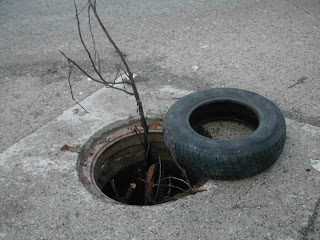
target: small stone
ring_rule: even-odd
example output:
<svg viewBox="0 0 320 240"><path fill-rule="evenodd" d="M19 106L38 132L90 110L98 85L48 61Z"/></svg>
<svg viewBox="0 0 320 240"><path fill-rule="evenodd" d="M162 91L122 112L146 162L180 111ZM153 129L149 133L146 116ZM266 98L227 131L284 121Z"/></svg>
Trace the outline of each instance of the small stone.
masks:
<svg viewBox="0 0 320 240"><path fill-rule="evenodd" d="M199 67L197 66L193 66L190 68L194 71L197 71Z"/></svg>

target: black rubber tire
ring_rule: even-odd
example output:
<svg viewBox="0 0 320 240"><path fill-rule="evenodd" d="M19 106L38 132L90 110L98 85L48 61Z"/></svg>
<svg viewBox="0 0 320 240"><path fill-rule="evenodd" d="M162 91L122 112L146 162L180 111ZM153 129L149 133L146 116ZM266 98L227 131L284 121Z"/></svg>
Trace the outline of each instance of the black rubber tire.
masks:
<svg viewBox="0 0 320 240"><path fill-rule="evenodd" d="M252 176L267 169L277 160L283 149L286 137L286 124L282 113L276 105L269 100L255 93L240 89L226 88L212 88L189 94L176 102L168 111L165 118L164 130L164 140L166 145L173 153L177 161L184 167L192 171L214 179L238 179ZM239 139L225 140L217 140L203 136L195 130L200 122L222 119L228 119L246 122L256 128L251 134Z"/></svg>

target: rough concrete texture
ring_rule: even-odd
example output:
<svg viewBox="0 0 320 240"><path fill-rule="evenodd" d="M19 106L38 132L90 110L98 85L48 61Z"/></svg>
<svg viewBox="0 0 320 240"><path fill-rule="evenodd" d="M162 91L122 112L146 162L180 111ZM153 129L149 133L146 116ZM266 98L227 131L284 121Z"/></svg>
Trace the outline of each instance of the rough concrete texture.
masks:
<svg viewBox="0 0 320 240"><path fill-rule="evenodd" d="M309 225L309 220L319 196L320 173L313 170L307 173L306 169L310 169L310 160L319 157L320 128L307 124L287 119L288 134L284 152L273 167L267 171L254 177L238 181L210 181L203 186L209 191L184 198L174 202L152 207L138 207L104 202L90 195L79 181L76 168L78 153L64 152L59 149L64 144L74 145L86 142L93 134L104 126L120 120L136 116L133 99L122 94L106 89L100 89L81 103L93 113L86 114L76 106L66 111L60 116L9 148L1 154L2 198L1 214L2 228L2 238L7 239L213 239L298 239ZM143 98L149 97L145 104L146 111L149 115L158 114L158 109L164 112L175 100L171 100L172 92L176 98L184 95L188 92L168 86L151 91L140 85ZM163 99L158 101L160 95Z"/></svg>
<svg viewBox="0 0 320 240"><path fill-rule="evenodd" d="M239 181L211 181L205 185L209 191L161 206L143 208L106 203L92 197L83 187L77 177L76 166L77 154L59 151L63 144L82 144L99 129L113 122L136 114L133 100L123 94L101 90L89 96L101 87L90 82L78 72L74 73L73 84L75 97L84 104L89 112L66 110L74 104L70 98L67 80L67 63L57 50L62 50L87 68L88 64L77 35L72 1L13 0L0 2L0 43L1 60L0 77L1 87L0 96L1 194L1 218L2 228L0 238L11 239L123 239L319 239L319 209L316 202L320 195L319 173L311 168L310 159L320 159L319 147L320 143L320 99L319 95L320 85L320 4L318 0L258 0L236 1L215 0L187 1L183 0L167 1L152 0L148 1L98 1L103 19L140 80L139 87L149 115L164 112L176 99L189 92L210 87L235 87L254 91L274 101L284 113L288 123L288 138L283 154L271 169L255 177ZM106 47L101 53L106 78L113 79L114 69L113 64L119 62L111 47ZM104 38L95 27L97 45L101 47L106 45ZM84 11L82 25L85 31L86 16ZM89 36L84 36L86 42L90 41ZM85 5L79 1L79 8Z"/></svg>

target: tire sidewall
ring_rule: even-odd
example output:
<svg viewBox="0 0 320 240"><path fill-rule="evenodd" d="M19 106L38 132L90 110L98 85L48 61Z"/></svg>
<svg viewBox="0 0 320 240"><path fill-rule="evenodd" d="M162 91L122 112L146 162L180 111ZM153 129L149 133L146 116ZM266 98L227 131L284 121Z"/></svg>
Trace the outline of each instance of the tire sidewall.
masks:
<svg viewBox="0 0 320 240"><path fill-rule="evenodd" d="M286 129L285 120L282 113L276 105L269 100L255 93L245 90L230 88L214 88L203 90L187 95L175 103L169 110L166 116L166 128L168 128L170 138L173 142L183 146L179 148L190 148L200 152L212 151L216 154L221 155L235 155L249 154L253 152L258 152L259 150L271 145L285 133ZM257 128L254 132L247 136L242 138L230 140L217 140L208 138L197 133L191 126L189 120L193 111L202 105L215 102L230 102L245 106L252 110L258 117L259 124ZM167 145L169 144L167 140Z"/></svg>

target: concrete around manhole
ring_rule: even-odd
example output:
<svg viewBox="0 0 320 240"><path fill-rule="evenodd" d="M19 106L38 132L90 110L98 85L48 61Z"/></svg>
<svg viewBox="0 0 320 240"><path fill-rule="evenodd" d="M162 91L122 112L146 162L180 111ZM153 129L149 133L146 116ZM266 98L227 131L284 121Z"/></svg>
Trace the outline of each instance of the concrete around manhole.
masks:
<svg viewBox="0 0 320 240"><path fill-rule="evenodd" d="M202 124L201 134L210 138L214 139L225 140L229 140L243 138L251 134L255 129L251 126L243 122L236 121L230 120L220 120L218 121L213 121Z"/></svg>
<svg viewBox="0 0 320 240"><path fill-rule="evenodd" d="M254 110L246 106L239 104L235 102L230 102L215 102L203 105L195 109L191 114L189 120L190 126L198 133L206 137L218 140L231 140L236 139L243 138L249 135L257 129L259 125L259 117Z"/></svg>
<svg viewBox="0 0 320 240"><path fill-rule="evenodd" d="M165 145L163 139L162 128L159 123L153 123L149 132L150 155L154 162L151 167L146 170L144 166L144 149L141 143L141 134L136 134L133 130L136 125L125 126L115 131L108 131L91 140L91 144L84 148L81 153L78 160L78 169L80 179L84 185L91 193L108 201L112 199L125 204L136 205L153 205L176 200L184 196L188 195L189 189L181 171L175 163L171 156L170 152ZM188 178L192 186L199 187L206 182L205 178L193 173L187 171Z"/></svg>

